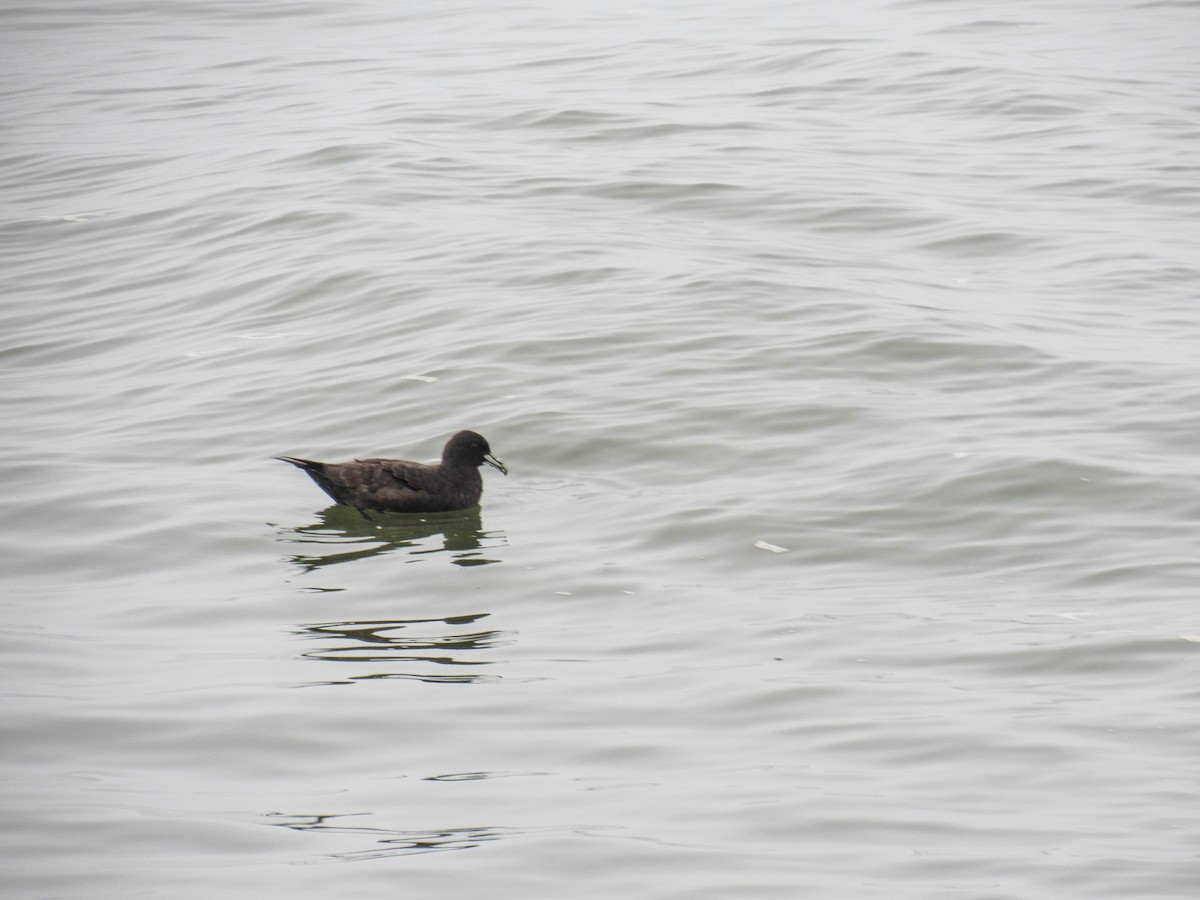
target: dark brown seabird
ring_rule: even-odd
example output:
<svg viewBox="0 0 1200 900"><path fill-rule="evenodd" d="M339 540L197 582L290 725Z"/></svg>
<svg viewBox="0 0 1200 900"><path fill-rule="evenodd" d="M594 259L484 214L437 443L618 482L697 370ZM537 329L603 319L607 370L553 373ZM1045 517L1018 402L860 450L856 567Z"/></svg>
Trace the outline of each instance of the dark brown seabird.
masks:
<svg viewBox="0 0 1200 900"><path fill-rule="evenodd" d="M479 468L485 463L507 474L505 465L492 454L487 440L476 432L465 430L457 433L445 444L440 464L429 465L411 461L373 458L337 464L325 463L292 457L274 457L303 469L326 494L338 503L353 507L365 515L368 510L415 513L461 510L474 506L479 502L483 485Z"/></svg>

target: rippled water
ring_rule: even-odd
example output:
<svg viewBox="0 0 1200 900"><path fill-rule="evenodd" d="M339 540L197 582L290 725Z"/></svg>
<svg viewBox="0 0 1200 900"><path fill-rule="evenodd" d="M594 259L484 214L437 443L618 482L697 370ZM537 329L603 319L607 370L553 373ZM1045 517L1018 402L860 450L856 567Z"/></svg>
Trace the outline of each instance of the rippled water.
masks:
<svg viewBox="0 0 1200 900"><path fill-rule="evenodd" d="M1196 2L935 2L567 4L464 8L448 4L60 2L4 9L2 151L4 516L2 888L11 897L913 897L1193 897L1200 875L1198 794L1200 315L1200 73ZM446 436L465 426L483 431L512 474L487 471L481 510L372 522L336 506L275 455L436 457Z"/></svg>

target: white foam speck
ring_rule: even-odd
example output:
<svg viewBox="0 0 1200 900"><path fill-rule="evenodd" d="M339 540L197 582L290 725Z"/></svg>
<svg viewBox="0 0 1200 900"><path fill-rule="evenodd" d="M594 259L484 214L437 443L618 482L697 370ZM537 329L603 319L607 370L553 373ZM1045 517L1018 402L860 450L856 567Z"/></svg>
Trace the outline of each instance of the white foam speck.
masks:
<svg viewBox="0 0 1200 900"><path fill-rule="evenodd" d="M755 542L753 546L759 549L766 550L775 553L782 553L789 552L788 548L783 547L769 543L765 541L760 540Z"/></svg>
<svg viewBox="0 0 1200 900"><path fill-rule="evenodd" d="M85 222L107 215L104 213L81 213L77 214L68 214L56 216L44 216L38 217L44 220L71 222Z"/></svg>

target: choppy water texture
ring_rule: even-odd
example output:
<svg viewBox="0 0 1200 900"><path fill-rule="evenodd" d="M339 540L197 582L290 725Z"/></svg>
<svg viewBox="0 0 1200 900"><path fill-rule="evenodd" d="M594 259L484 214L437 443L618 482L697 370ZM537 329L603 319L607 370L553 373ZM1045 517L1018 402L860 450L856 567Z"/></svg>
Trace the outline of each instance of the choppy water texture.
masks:
<svg viewBox="0 0 1200 900"><path fill-rule="evenodd" d="M1200 81L1196 2L967 2L542 4L59 2L2 10L3 484L1 892L12 897L930 898L1191 898L1199 881L1200 310ZM512 475L487 471L481 511L370 522L336 507L275 455L432 457L458 428L484 432Z"/></svg>

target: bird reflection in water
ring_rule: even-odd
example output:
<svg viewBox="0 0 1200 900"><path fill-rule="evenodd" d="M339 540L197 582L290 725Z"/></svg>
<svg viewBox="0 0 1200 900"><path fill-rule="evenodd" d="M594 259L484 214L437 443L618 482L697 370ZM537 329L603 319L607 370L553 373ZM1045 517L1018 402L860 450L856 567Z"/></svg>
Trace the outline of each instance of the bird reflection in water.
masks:
<svg viewBox="0 0 1200 900"><path fill-rule="evenodd" d="M325 642L320 648L303 653L303 658L334 663L369 664L369 670L341 678L321 681L316 684L346 684L377 679L415 680L431 683L474 683L497 680L499 677L453 670L490 666L495 660L481 658L482 653L512 642L513 635L496 630L478 630L474 624L488 614L475 614L435 619L353 621L305 625L298 633L309 639ZM380 664L384 665L385 671L377 670Z"/></svg>
<svg viewBox="0 0 1200 900"><path fill-rule="evenodd" d="M405 549L414 563L433 554L450 553L453 565L476 566L500 561L484 555L485 546L489 551L503 543L503 533L482 531L480 507L452 512L420 514L374 513L369 521L351 507L332 505L319 513L320 522L283 530L284 540L304 545L307 552L288 555L289 559L309 572L331 564L360 560Z"/></svg>
<svg viewBox="0 0 1200 900"><path fill-rule="evenodd" d="M278 820L270 824L301 832L338 836L359 837L372 843L366 848L356 851L345 851L328 854L329 858L345 861L364 860L475 848L489 842L539 831L557 830L544 827L537 828L491 827L484 826L422 830L388 829L351 821L352 816L363 817L371 814L301 815L272 812L267 818Z"/></svg>

